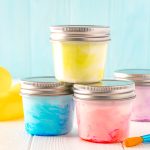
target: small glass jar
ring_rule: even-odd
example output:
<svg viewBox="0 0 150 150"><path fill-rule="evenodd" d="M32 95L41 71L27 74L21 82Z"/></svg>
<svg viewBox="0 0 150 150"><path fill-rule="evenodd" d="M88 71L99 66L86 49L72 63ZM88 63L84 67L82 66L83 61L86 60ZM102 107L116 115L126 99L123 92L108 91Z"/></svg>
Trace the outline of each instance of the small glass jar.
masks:
<svg viewBox="0 0 150 150"><path fill-rule="evenodd" d="M103 77L104 73L106 56L107 52L108 42L110 40L109 33L109 29L108 27L98 26L54 26L50 28L51 32L51 38L53 51L54 65L55 75L58 80L66 82L75 83L89 83L96 82L100 81Z"/></svg>
<svg viewBox="0 0 150 150"><path fill-rule="evenodd" d="M136 99L133 104L133 108L132 115L131 119L134 121L141 121L143 122L150 121L150 69L126 69L122 70L119 70L114 73L115 78L120 79L129 79L135 82L136 98Z"/></svg>
<svg viewBox="0 0 150 150"><path fill-rule="evenodd" d="M21 83L21 93L23 100L24 113L25 121L25 128L28 133L32 135L38 135L42 136L47 135L60 135L68 133L72 128L73 116L74 106L72 96L71 85L62 82L58 82L55 78L51 77L34 77L32 78L27 78L22 80Z"/></svg>
<svg viewBox="0 0 150 150"><path fill-rule="evenodd" d="M74 85L74 99L76 102L76 106L77 116L78 126L79 136L83 139L91 142L102 143L109 143L122 142L128 135L130 118L132 107L132 100L133 100L135 96L134 89L134 83L130 81L112 80L103 80L102 82L87 85L77 84Z"/></svg>

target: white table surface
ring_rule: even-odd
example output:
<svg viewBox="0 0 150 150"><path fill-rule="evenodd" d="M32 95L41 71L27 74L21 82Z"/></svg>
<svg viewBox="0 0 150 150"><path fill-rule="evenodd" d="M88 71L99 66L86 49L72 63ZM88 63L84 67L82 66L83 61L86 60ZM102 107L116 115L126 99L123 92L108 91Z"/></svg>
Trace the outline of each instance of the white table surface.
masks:
<svg viewBox="0 0 150 150"><path fill-rule="evenodd" d="M19 120L21 121L1 122L0 123L0 150L124 150L122 149L129 150L150 150L150 144L143 144L131 148L127 148L122 145L122 143L112 144L100 144L87 142L80 139L77 134L77 129L75 124L72 132L67 135L61 136L46 137L36 136L31 136L27 134L24 130L24 125L23 121ZM131 136L137 136L150 133L150 123L135 122L131 122L130 135Z"/></svg>

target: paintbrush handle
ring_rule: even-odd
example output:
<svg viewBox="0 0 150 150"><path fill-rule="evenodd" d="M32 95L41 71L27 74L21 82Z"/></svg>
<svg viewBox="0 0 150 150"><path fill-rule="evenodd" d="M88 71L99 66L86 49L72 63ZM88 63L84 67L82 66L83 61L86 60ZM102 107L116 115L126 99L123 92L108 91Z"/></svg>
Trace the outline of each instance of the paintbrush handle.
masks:
<svg viewBox="0 0 150 150"><path fill-rule="evenodd" d="M143 140L143 143L150 143L150 134L142 136Z"/></svg>

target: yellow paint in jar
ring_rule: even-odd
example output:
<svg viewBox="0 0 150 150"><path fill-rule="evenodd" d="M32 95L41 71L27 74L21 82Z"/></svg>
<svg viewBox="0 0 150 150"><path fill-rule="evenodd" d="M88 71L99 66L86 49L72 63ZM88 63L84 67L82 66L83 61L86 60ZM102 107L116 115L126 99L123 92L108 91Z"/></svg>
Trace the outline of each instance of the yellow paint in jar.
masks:
<svg viewBox="0 0 150 150"><path fill-rule="evenodd" d="M55 41L57 42L53 42L53 50L55 70L55 74L57 79L63 81L72 82L70 83L81 82L95 82L102 79L104 74L105 62L107 50L107 42L61 42Z"/></svg>
<svg viewBox="0 0 150 150"><path fill-rule="evenodd" d="M55 75L58 80L66 82L75 83L88 83L100 81L103 77L104 73L107 50L107 49L109 37L108 30L107 28L96 27L90 26L68 26L66 27L59 26L55 27L51 27L51 34L53 53L54 63Z"/></svg>

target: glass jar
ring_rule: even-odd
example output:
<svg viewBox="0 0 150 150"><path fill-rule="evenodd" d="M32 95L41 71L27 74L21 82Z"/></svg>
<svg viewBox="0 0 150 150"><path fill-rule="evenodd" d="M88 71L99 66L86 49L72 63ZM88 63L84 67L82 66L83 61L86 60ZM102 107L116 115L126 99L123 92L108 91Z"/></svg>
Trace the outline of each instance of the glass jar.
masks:
<svg viewBox="0 0 150 150"><path fill-rule="evenodd" d="M122 70L119 70L114 73L115 78L120 79L129 79L134 81L136 86L135 85L136 95L136 99L133 104L133 108L132 115L131 119L135 121L150 121L150 69L126 69Z"/></svg>
<svg viewBox="0 0 150 150"><path fill-rule="evenodd" d="M122 142L128 135L130 118L132 107L132 100L133 100L135 96L134 89L134 83L130 81L112 80L103 80L102 82L85 85L79 84L75 84L74 87L74 99L76 103L77 118L79 135L82 139L92 142L101 143L109 143Z"/></svg>
<svg viewBox="0 0 150 150"><path fill-rule="evenodd" d="M73 116L74 106L72 96L71 85L62 82L58 82L55 78L51 77L35 77L31 78L27 78L22 80L21 83L21 92L23 100L24 113L25 121L25 128L28 133L32 135L60 135L68 133L72 128Z"/></svg>
<svg viewBox="0 0 150 150"><path fill-rule="evenodd" d="M75 83L88 83L100 81L103 77L104 73L106 57L107 52L108 42L110 40L109 33L109 29L108 27L98 26L54 26L50 28L51 30L51 38L53 51L54 65L55 75L58 80L66 82Z"/></svg>

